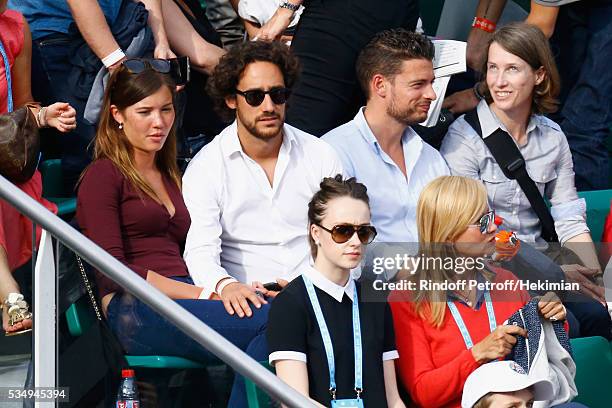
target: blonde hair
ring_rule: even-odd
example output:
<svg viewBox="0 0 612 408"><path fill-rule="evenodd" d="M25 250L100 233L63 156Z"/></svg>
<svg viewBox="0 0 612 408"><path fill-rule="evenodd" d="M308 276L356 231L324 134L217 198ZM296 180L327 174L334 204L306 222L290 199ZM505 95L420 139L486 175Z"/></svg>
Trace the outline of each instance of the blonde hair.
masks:
<svg viewBox="0 0 612 408"><path fill-rule="evenodd" d="M124 132L119 129L119 124L113 117L111 113L111 105L115 105L119 111L123 111L127 108L152 95L165 86L169 89L173 97L173 105L175 96L175 84L168 74L160 73L148 68L138 74L133 74L122 65L110 77L104 96L99 125L94 142L93 161L105 158L110 160L131 183L136 190L146 194L156 201L160 200L150 185L135 168L134 161L134 149ZM181 184L180 172L176 162L176 138L175 125L173 125L165 142L160 151L156 153L155 160L156 167L162 174L170 179L180 188ZM87 170L81 175L81 179Z"/></svg>
<svg viewBox="0 0 612 408"><path fill-rule="evenodd" d="M476 220L488 209L487 194L485 187L480 181L460 176L443 176L435 179L425 186L420 195L417 206L417 222L419 238L419 245L422 253L429 257L454 257L455 253L448 253L453 250L443 243L453 242ZM416 291L414 300L417 313L423 318L429 320L435 327L440 327L444 319L447 297L445 291ZM445 268L422 268L420 277L434 281L440 282L449 278Z"/></svg>
<svg viewBox="0 0 612 408"><path fill-rule="evenodd" d="M472 408L490 408L493 402L491 396L492 398L493 393L489 392L480 399L474 404Z"/></svg>
<svg viewBox="0 0 612 408"><path fill-rule="evenodd" d="M474 404L472 408L489 408L493 407L494 402L493 397L498 392L489 392L482 397ZM500 392L500 394L507 394L514 395L523 390L514 390L516 391ZM530 386L525 388L533 393L533 386Z"/></svg>

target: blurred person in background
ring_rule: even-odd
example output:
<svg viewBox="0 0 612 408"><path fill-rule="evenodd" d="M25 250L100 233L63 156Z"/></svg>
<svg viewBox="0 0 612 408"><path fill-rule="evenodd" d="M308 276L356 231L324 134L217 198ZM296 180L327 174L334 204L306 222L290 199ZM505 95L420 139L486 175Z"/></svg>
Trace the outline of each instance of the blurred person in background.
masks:
<svg viewBox="0 0 612 408"><path fill-rule="evenodd" d="M65 100L76 108L78 126L68 143L65 138L60 140L65 195L74 195L74 187L82 171L91 160L91 153L88 148L97 128L83 117L87 100L91 91L98 71L104 67L113 72L126 57L126 52L135 38L139 39L139 54L131 57L150 56L165 59L188 55L193 68L209 74L225 51L221 48L209 42L196 32L179 6L172 0L143 0L139 2L128 0L62 0L56 1L34 0L10 0L10 5L24 15L32 28L34 65L33 80L42 99Z"/></svg>
<svg viewBox="0 0 612 408"><path fill-rule="evenodd" d="M12 273L31 259L32 253L32 222L4 200L0 200L0 306L2 306L2 319L4 331L8 334L16 334L31 330L32 318L26 298L20 291L19 286ZM3 52L0 64L0 114L4 114L32 102L30 75L31 69L31 37L29 27L23 16L17 11L7 8L7 0L0 0L0 46ZM45 107L27 105L35 116L39 128L52 127L63 133L70 132L76 127L75 109L67 103L56 103ZM42 198L42 179L38 169L30 180L17 185L21 190L53 212L57 211L56 205ZM37 226L36 233L37 243L40 238L41 229Z"/></svg>
<svg viewBox="0 0 612 408"><path fill-rule="evenodd" d="M375 34L386 29L405 28L414 32L419 15L419 5L417 0L384 0L380 1L362 0L347 2L343 0L289 0L282 3L271 18L254 36L259 40L277 40L293 20L295 14L303 3L304 9L291 44L292 49L302 65L302 76L296 85L288 104L287 123L316 136L321 136L332 129L352 119L365 100L355 73L355 66L359 53Z"/></svg>

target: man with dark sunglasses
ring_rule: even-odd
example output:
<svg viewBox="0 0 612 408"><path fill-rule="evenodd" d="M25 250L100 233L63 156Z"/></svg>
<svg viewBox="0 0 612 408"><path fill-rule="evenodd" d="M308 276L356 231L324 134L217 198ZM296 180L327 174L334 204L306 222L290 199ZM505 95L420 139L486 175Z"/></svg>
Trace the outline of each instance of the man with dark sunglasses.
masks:
<svg viewBox="0 0 612 408"><path fill-rule="evenodd" d="M285 103L297 76L298 61L282 43L249 42L234 47L221 60L208 84L209 94L213 96L219 113L234 121L192 160L183 178L183 193L192 221L186 242L184 257L195 283L205 288L205 297L221 297L229 314L243 317L252 315L251 304L258 307L267 302L258 295L275 295L260 284L291 280L309 259L307 232L307 205L324 177L330 177L342 172L341 163L332 147L313 136L285 124Z"/></svg>

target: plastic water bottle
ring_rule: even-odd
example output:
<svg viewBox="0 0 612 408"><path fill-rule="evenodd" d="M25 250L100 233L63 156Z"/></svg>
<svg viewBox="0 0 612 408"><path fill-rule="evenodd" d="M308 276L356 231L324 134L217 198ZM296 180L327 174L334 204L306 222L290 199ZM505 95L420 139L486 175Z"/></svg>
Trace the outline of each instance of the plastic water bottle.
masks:
<svg viewBox="0 0 612 408"><path fill-rule="evenodd" d="M140 402L138 390L135 380L134 370L130 369L123 369L122 372L122 378L121 383L119 387L116 402L116 408L140 408Z"/></svg>

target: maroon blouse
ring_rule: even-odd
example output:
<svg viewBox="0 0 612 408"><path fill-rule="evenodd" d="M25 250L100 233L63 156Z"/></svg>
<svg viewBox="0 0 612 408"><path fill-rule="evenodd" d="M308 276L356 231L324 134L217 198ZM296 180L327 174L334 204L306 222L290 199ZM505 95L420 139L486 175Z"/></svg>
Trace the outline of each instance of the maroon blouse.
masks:
<svg viewBox="0 0 612 408"><path fill-rule="evenodd" d="M143 193L139 193L110 160L100 159L91 164L79 186L77 200L77 219L83 233L105 250L146 280L147 271L151 270L166 277L188 275L188 270L182 256L182 250L191 221L180 190L171 180L164 177L164 184L175 208L175 214L172 218L164 206ZM123 291L120 286L100 273L96 273L100 297L113 292Z"/></svg>

